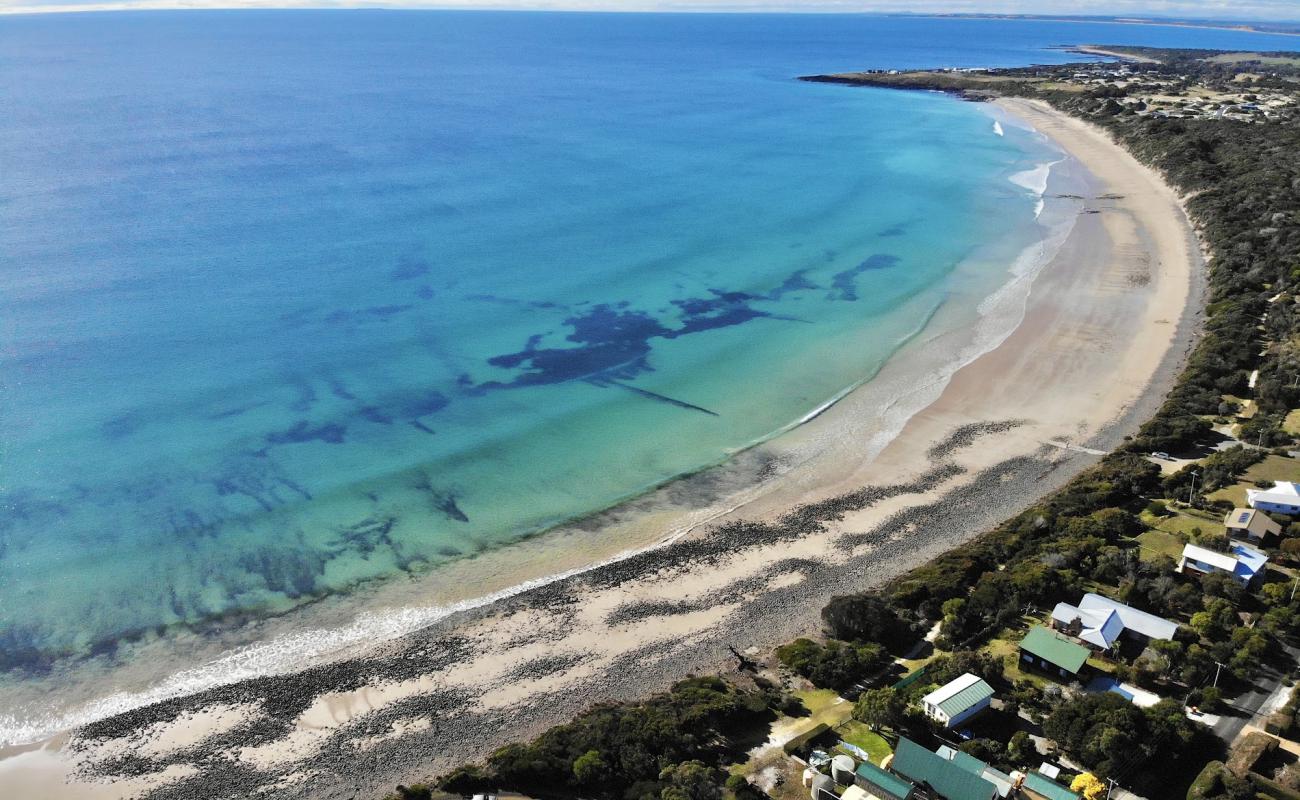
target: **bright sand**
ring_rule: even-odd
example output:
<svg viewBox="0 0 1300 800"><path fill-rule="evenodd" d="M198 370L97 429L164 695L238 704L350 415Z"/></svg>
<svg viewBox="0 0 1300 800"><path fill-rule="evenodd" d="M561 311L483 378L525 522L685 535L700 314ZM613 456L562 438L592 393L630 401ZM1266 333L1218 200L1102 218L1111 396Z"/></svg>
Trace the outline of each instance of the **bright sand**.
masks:
<svg viewBox="0 0 1300 800"><path fill-rule="evenodd" d="M363 689L320 694L283 740L226 754L258 768L279 770L285 784L309 785L313 757L331 737L348 736L348 721L442 689L461 692L462 705L431 732L424 714L393 720L386 730L351 736L358 758L409 742L416 757L374 763L347 788L380 789L483 755L497 744L531 735L597 700L631 697L663 688L690 670L725 668L727 647L763 648L816 629L820 606L831 593L872 586L966 539L1065 480L1155 410L1189 341L1189 298L1199 299L1199 253L1190 227L1173 191L1097 129L1030 101L999 100L1003 124L1020 120L1054 139L1087 173L1091 191L1077 206L1073 229L1049 265L1034 276L1022 322L1001 344L962 367L947 381L916 387L910 400L930 403L908 417L895 437L882 401L890 387L916 380L916 360L896 357L872 381L796 430L764 447L779 463L818 444L819 458L788 465L783 478L720 519L775 519L790 508L859 489L910 482L936 466L932 448L969 423L1019 421L1009 432L987 433L941 457L964 470L922 491L906 492L846 515L820 533L742 548L702 564L685 560L599 588L583 588L574 604L505 604L444 622L449 631L470 641L469 654L448 668ZM247 709L200 709L132 738L95 743L81 755L94 760L127 750L159 756L231 726ZM67 797L71 764L61 742L0 760L0 786L21 788L24 798ZM979 490L979 512L938 531L916 510L959 495L965 486ZM76 796L131 794L142 787L136 783L81 785ZM611 622L608 615L633 603L661 603L664 611ZM521 545L554 570L556 542L541 537ZM475 586L475 571L486 567L471 560L455 567L462 586ZM587 533L565 531L564 549L590 559L598 550L572 546ZM1005 489L994 491L1008 461L1027 458ZM858 535L892 523L893 537L866 542ZM642 518L647 544L666 535ZM187 774L182 763L162 773L164 781ZM687 536L708 537L711 526L696 525ZM538 670L547 659L563 666ZM923 524L908 527L908 513Z"/></svg>

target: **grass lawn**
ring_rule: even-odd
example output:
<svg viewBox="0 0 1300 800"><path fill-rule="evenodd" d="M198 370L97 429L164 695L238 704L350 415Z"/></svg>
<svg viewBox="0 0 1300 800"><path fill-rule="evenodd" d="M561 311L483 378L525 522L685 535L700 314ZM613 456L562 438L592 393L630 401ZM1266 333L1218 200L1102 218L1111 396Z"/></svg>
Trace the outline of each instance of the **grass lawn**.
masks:
<svg viewBox="0 0 1300 800"><path fill-rule="evenodd" d="M1247 488L1256 488L1250 483L1239 483L1232 486L1221 489L1206 495L1206 498L1212 501L1219 500L1226 500L1231 503L1236 507L1246 507L1246 495L1245 493Z"/></svg>
<svg viewBox="0 0 1300 800"><path fill-rule="evenodd" d="M1019 658L1019 641L1021 637L1017 635L1013 639L1010 631L1003 631L982 649L989 654L1002 659L1005 667L1004 672L1005 678L1013 683L1020 680L1029 680L1041 689L1052 682L1038 673L1021 670Z"/></svg>
<svg viewBox="0 0 1300 800"><path fill-rule="evenodd" d="M1116 666L1113 662L1108 662L1093 654L1087 659L1087 663L1094 671L1107 674L1113 674L1115 670Z"/></svg>
<svg viewBox="0 0 1300 800"><path fill-rule="evenodd" d="M1294 435L1300 435L1300 409L1296 409L1290 411L1285 418L1282 425L1283 429L1288 433Z"/></svg>
<svg viewBox="0 0 1300 800"><path fill-rule="evenodd" d="M824 723L833 728L849 720L854 704L843 699L835 691L824 689L811 689L792 692L810 712L810 716L793 718L783 718L777 721L774 727L788 724L796 735L812 728L818 724Z"/></svg>
<svg viewBox="0 0 1300 800"><path fill-rule="evenodd" d="M1246 489L1255 488L1255 481L1279 481L1300 482L1300 460L1278 455L1269 455L1265 459L1249 468L1245 473L1241 481L1234 485L1206 495L1209 500L1228 500L1238 507L1246 507ZM1299 412L1291 412L1290 419Z"/></svg>
<svg viewBox="0 0 1300 800"><path fill-rule="evenodd" d="M869 726L854 719L837 728L837 732L843 740L860 748L868 753L872 763L878 766L885 757L892 753L892 749L883 736L870 730Z"/></svg>
<svg viewBox="0 0 1300 800"><path fill-rule="evenodd" d="M1244 482L1251 483L1258 481L1281 481L1300 482L1300 460L1278 455L1269 455L1265 459L1249 468L1244 475Z"/></svg>
<svg viewBox="0 0 1300 800"><path fill-rule="evenodd" d="M1145 561L1152 561L1162 555L1166 555L1176 560L1181 557L1184 543L1178 536L1163 530L1150 530L1136 537L1140 547L1140 558Z"/></svg>
<svg viewBox="0 0 1300 800"><path fill-rule="evenodd" d="M1170 516L1155 516L1143 511L1140 516L1142 522L1167 533L1191 535L1194 528L1198 528L1204 533L1225 533L1222 514L1194 509L1177 509L1169 507Z"/></svg>

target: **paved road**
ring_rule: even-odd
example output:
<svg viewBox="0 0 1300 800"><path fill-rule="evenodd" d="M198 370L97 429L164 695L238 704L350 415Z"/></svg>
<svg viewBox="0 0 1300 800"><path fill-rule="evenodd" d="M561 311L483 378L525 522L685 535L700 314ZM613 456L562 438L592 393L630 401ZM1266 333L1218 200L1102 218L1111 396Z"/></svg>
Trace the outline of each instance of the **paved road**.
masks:
<svg viewBox="0 0 1300 800"><path fill-rule="evenodd" d="M1255 682L1251 689L1231 701L1232 712L1223 714L1220 721L1211 727L1217 735L1230 745L1248 724L1263 728L1267 716L1271 711L1285 702L1285 695L1289 689L1284 682L1288 674L1268 668ZM1287 645L1285 648L1290 666L1300 662L1300 649Z"/></svg>

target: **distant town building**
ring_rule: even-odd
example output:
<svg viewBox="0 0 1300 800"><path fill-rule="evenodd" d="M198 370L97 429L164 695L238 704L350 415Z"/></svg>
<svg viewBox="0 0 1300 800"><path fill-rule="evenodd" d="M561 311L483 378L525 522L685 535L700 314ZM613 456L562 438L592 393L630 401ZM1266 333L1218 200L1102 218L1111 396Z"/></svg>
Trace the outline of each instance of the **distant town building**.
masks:
<svg viewBox="0 0 1300 800"><path fill-rule="evenodd" d="M1262 511L1252 509L1234 508L1223 521L1229 535L1247 539L1253 542L1263 542L1267 537L1280 535L1283 527L1270 518Z"/></svg>
<svg viewBox="0 0 1300 800"><path fill-rule="evenodd" d="M1287 514L1300 514L1300 484L1289 482L1277 481L1271 489L1246 489L1248 505L1252 508L1257 510Z"/></svg>
<svg viewBox="0 0 1300 800"><path fill-rule="evenodd" d="M989 707L994 691L988 683L978 676L970 673L965 673L947 684L922 697L922 708L927 716L948 728L954 727L978 714Z"/></svg>
<svg viewBox="0 0 1300 800"><path fill-rule="evenodd" d="M1177 624L1098 594L1086 593L1077 606L1062 602L1057 604L1051 615L1052 626L1056 629L1081 640L1086 644L1101 650L1110 650L1122 636L1142 641L1155 639L1162 640L1172 640L1177 630Z"/></svg>
<svg viewBox="0 0 1300 800"><path fill-rule="evenodd" d="M1021 662L1034 666L1051 674L1066 678L1077 678L1085 664L1090 653L1088 649L1065 638L1042 626L1033 626L1021 642L1019 648Z"/></svg>
<svg viewBox="0 0 1300 800"><path fill-rule="evenodd" d="M1185 545L1178 567L1179 572L1193 572L1203 574L1222 572L1230 575L1243 586L1248 586L1260 576L1269 558L1266 554L1247 545L1235 542L1226 553L1212 550L1192 544Z"/></svg>

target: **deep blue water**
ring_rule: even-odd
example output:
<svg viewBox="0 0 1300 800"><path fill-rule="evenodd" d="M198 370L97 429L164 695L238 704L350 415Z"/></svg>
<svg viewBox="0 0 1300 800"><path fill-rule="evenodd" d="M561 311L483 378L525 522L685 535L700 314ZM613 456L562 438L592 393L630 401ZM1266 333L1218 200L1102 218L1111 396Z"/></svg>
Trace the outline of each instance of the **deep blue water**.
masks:
<svg viewBox="0 0 1300 800"><path fill-rule="evenodd" d="M1010 65L1073 59L1052 45L1086 42L1296 50L1300 39L1184 28L851 16L628 15L355 11L89 14L0 18L0 601L0 665L13 683L94 654L109 658L119 642L219 620L286 611L305 601L492 548L712 463L786 426L875 371L945 300L945 280L978 247L1013 256L1036 236L1033 194L1007 179L1050 158L1041 142L1020 131L996 137L983 110L936 95L841 89L792 81L798 74L863 68Z"/></svg>

